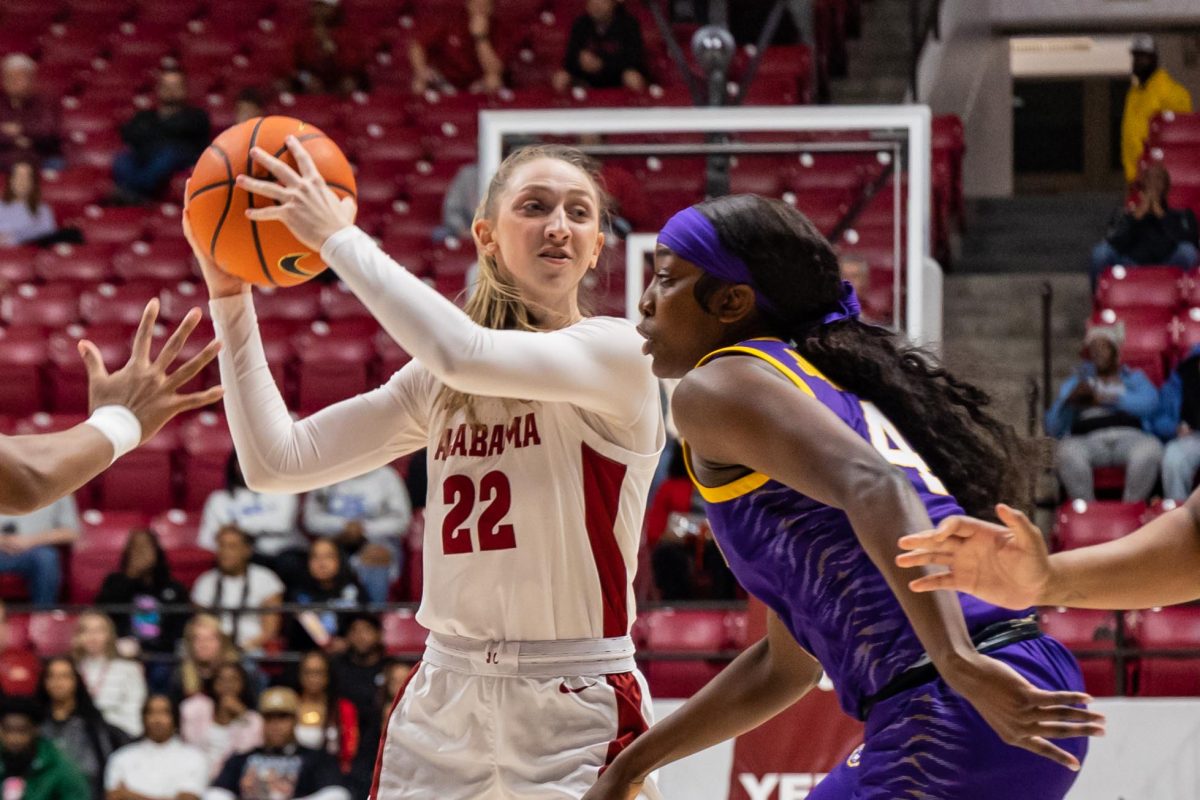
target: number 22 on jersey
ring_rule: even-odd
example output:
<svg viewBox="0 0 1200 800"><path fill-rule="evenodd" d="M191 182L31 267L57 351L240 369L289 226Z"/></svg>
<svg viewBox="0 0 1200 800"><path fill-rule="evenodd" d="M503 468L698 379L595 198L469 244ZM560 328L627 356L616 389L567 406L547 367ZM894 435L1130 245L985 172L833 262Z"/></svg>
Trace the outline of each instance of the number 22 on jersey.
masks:
<svg viewBox="0 0 1200 800"><path fill-rule="evenodd" d="M901 467L914 469L922 480L930 494L949 495L945 485L932 472L924 460L911 447L900 432L872 402L860 401L868 428L869 439L873 447L879 451L889 463Z"/></svg>
<svg viewBox="0 0 1200 800"><path fill-rule="evenodd" d="M516 547L515 531L512 525L503 521L511 509L511 487L508 477L501 471L490 471L479 480L478 493L472 477L456 473L446 478L442 487L442 500L448 507L442 527L443 553L448 555L474 552L471 527L463 526L473 514L477 503L484 505L478 516L476 528L480 551L512 549Z"/></svg>

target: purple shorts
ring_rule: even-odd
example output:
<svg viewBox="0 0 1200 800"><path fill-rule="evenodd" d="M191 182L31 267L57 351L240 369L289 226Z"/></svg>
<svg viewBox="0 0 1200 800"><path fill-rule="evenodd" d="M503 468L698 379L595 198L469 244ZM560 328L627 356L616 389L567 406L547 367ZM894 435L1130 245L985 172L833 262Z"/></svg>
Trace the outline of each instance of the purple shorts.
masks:
<svg viewBox="0 0 1200 800"><path fill-rule="evenodd" d="M867 720L863 744L811 792L808 800L1002 800L1061 800L1074 782L1077 774L1029 751L1005 744L968 702L939 679L876 704ZM1047 635L1005 647L989 654L1013 667L1034 684L1042 689L1084 691L1082 675L1076 660L1062 644ZM1086 736L1054 742L1083 761L1088 745Z"/></svg>

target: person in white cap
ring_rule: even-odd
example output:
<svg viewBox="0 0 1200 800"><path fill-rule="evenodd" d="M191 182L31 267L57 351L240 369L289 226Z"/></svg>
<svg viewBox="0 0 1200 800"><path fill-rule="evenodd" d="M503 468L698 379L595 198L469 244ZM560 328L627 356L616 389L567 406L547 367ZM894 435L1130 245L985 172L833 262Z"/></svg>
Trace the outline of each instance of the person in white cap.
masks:
<svg viewBox="0 0 1200 800"><path fill-rule="evenodd" d="M1070 499L1095 500L1093 470L1102 466L1125 466L1124 502L1145 501L1157 481L1163 448L1158 438L1149 432L1158 406L1158 391L1144 372L1121 364L1120 349L1124 339L1123 325L1090 327L1084 339L1087 358L1070 378L1063 383L1056 401L1046 414L1045 427L1050 436L1061 439L1056 449L1056 467L1060 479Z"/></svg>
<svg viewBox="0 0 1200 800"><path fill-rule="evenodd" d="M1157 45L1153 37L1147 34L1137 34L1131 40L1132 66L1132 84L1126 97L1122 126L1122 159L1126 181L1131 184L1138 178L1140 161L1152 118L1163 111L1190 113L1193 107L1190 93L1159 66Z"/></svg>

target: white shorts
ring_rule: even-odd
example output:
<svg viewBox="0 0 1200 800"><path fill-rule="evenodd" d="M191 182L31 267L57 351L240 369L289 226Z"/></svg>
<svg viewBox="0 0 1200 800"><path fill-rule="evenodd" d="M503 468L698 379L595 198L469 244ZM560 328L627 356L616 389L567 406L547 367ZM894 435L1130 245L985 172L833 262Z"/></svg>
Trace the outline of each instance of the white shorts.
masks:
<svg viewBox="0 0 1200 800"><path fill-rule="evenodd" d="M430 635L423 660L416 666L396 698L379 749L371 800L577 800L594 784L601 769L648 727L652 717L646 682L633 663L633 647L628 638L576 642L488 643Z"/></svg>

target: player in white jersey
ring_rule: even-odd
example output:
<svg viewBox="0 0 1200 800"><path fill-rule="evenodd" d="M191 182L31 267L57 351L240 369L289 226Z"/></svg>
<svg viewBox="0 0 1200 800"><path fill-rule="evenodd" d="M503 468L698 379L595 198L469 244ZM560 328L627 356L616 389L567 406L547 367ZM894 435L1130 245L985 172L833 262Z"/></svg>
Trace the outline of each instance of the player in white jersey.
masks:
<svg viewBox="0 0 1200 800"><path fill-rule="evenodd" d="M158 300L148 302L132 342L130 358L120 370L109 374L95 345L84 340L77 345L87 370L90 417L79 425L63 431L39 435L0 436L0 515L23 515L44 507L96 477L121 456L156 434L163 425L178 414L213 403L222 396L220 386L189 394L179 394L179 389L198 374L216 355L219 344L212 342L172 374L167 373L202 316L197 308L190 311L154 359L150 359L152 338L158 311Z"/></svg>
<svg viewBox="0 0 1200 800"><path fill-rule="evenodd" d="M217 271L198 250L209 285L213 318L226 350L220 360L231 430L247 483L260 491L305 491L365 472L427 446L429 488L424 555L425 589L417 619L431 631L423 660L398 696L381 746L372 796L384 800L581 797L603 768L649 723L648 698L628 634L634 617L632 583L648 487L665 437L656 383L631 323L616 318L585 318L578 309L578 285L602 253L603 194L590 161L573 149L553 146L524 149L506 159L488 189L473 229L481 259L479 284L464 313L382 252L353 222L355 209L328 191L300 145L289 143L301 174L256 151L278 183L239 179L240 184L279 203L250 215L284 221L304 244L316 249L414 359L380 388L293 422L267 369L248 288Z"/></svg>

